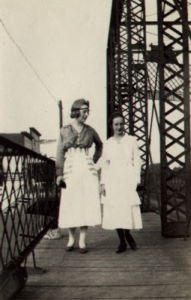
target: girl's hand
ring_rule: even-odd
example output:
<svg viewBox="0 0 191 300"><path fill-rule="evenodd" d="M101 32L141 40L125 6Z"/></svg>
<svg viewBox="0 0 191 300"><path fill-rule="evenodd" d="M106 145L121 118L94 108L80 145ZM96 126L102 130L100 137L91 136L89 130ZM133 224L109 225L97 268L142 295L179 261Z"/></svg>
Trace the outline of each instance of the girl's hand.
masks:
<svg viewBox="0 0 191 300"><path fill-rule="evenodd" d="M101 184L100 187L100 195L105 196L106 196L105 184Z"/></svg>

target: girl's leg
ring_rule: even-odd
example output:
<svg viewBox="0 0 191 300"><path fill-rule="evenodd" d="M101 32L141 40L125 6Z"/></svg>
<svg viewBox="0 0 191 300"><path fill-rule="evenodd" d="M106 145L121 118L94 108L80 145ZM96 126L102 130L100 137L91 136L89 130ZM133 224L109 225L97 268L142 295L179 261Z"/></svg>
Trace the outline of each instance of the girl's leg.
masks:
<svg viewBox="0 0 191 300"><path fill-rule="evenodd" d="M89 226L83 226L81 227L80 228L79 244L79 248L81 249L85 249L85 252L83 253L87 252L86 245L86 238L88 227Z"/></svg>
<svg viewBox="0 0 191 300"><path fill-rule="evenodd" d="M123 229L116 229L119 239L120 243L117 250L116 249L116 253L121 253L125 251L126 251L127 245L126 247L126 243L124 231Z"/></svg>
<svg viewBox="0 0 191 300"><path fill-rule="evenodd" d="M135 241L133 237L130 232L130 230L124 230L125 234L125 237L132 250L136 250L137 248L136 242Z"/></svg>
<svg viewBox="0 0 191 300"><path fill-rule="evenodd" d="M70 228L68 229L69 237L67 247L69 248L74 246L75 238L75 232L76 228Z"/></svg>

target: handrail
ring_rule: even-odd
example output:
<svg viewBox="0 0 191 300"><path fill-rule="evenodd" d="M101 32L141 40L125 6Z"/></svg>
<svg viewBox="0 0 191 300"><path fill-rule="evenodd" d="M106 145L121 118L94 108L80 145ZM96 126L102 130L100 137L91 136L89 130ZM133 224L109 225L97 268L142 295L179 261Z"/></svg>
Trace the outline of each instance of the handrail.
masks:
<svg viewBox="0 0 191 300"><path fill-rule="evenodd" d="M0 273L14 262L19 265L25 260L28 255L35 247L39 241L54 222L57 217L59 202L58 192L55 183L55 162L52 160L42 155L13 142L4 137L0 136L0 183L2 192L0 200Z"/></svg>
<svg viewBox="0 0 191 300"><path fill-rule="evenodd" d="M1 146L2 144L8 146L6 147L11 147L16 149L21 153L19 154L28 153L30 155L35 156L33 157L39 158L50 162L54 162L51 159L30 149L25 147L10 140L0 135L0 154L2 151Z"/></svg>

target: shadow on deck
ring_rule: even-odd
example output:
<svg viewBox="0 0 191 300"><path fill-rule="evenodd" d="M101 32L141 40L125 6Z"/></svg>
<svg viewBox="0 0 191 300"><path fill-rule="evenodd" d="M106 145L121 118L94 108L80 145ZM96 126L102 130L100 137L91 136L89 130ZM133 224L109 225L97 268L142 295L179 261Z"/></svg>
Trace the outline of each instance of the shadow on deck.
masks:
<svg viewBox="0 0 191 300"><path fill-rule="evenodd" d="M64 250L67 240L67 232L63 231L63 239L57 240L42 240L36 250L36 257L38 266L46 270L45 274L38 274L30 271L30 264L32 267L32 261L30 257L28 262L29 270L29 278L26 286L14 300L19 300L23 299L27 300L70 299L113 299L178 299L191 299L191 238L185 241L181 238L171 239L162 237L160 231L160 217L153 213L143 213L144 230L133 233L139 248L136 252L129 249L124 253L120 254L115 254L115 249L118 243L118 241L115 231L109 231L103 230L99 227L93 228L89 228L88 239L88 246L90 250L87 254L80 254L77 248L72 252L66 252Z"/></svg>

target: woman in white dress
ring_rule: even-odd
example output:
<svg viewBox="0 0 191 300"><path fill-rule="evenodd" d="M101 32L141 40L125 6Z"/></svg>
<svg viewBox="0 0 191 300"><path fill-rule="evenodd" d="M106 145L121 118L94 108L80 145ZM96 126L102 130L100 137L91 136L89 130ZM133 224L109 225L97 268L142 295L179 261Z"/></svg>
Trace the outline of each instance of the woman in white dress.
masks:
<svg viewBox="0 0 191 300"><path fill-rule="evenodd" d="M120 243L115 253L121 253L127 250L127 241L133 251L137 249L135 241L130 232L131 229L142 229L142 221L140 209L140 200L136 190L137 185L140 181L140 158L136 138L133 136L129 135L124 132L124 119L121 113L115 112L111 118L113 132L113 136L106 141L103 148L101 179L101 192L103 196L103 218L102 227L106 229L116 229L120 242Z"/></svg>
<svg viewBox="0 0 191 300"><path fill-rule="evenodd" d="M80 227L79 246L80 253L85 253L88 251L86 245L86 235L88 226L93 226L101 224L101 214L99 192L98 176L97 171L94 165L101 156L102 148L102 143L96 131L91 126L84 124L89 114L89 102L83 99L79 99L73 102L71 110L71 117L74 121L70 124L61 128L58 142L56 164L57 176L57 183L59 186L62 181L66 184L66 189L62 189L61 194L61 199L59 213L58 224L59 228L68 228L69 234L69 238L66 251L71 251L74 249L75 237L75 231L76 227ZM95 143L95 151L93 157L90 153L90 147Z"/></svg>

